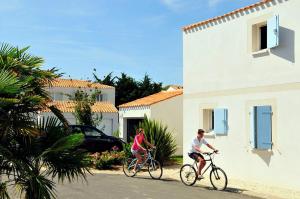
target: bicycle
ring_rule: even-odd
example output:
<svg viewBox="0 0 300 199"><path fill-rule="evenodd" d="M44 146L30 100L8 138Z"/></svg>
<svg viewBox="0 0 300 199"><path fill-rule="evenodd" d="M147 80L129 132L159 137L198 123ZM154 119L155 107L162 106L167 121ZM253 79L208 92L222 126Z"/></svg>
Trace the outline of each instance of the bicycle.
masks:
<svg viewBox="0 0 300 199"><path fill-rule="evenodd" d="M215 165L213 161L214 156L217 152L211 152L213 153L208 152L210 153L203 153L204 155L209 156L209 158L204 160L207 162L211 162L210 163L206 168L202 174L203 175L210 168L211 168L210 175L210 181L215 190L225 190L228 182L226 174L223 170ZM190 186L194 185L197 179L197 173L195 167L198 168L198 163L195 159L193 165L189 164L186 164L181 167L180 172L180 176L181 180L185 185Z"/></svg>
<svg viewBox="0 0 300 199"><path fill-rule="evenodd" d="M134 177L144 166L148 164L148 171L152 179L160 179L162 175L163 171L161 165L157 160L153 159L151 152L153 151L153 149L149 149L148 151L147 149L147 157L143 162L138 164L136 170L136 172L133 172L133 170L137 161L137 158L133 158L131 157L124 160L123 165L123 171L126 176L130 177Z"/></svg>

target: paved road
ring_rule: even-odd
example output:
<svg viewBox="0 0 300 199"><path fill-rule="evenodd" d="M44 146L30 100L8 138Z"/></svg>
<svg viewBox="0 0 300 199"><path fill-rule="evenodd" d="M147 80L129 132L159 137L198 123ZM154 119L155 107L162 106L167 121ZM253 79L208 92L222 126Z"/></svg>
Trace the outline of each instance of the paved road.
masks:
<svg viewBox="0 0 300 199"><path fill-rule="evenodd" d="M191 187L185 186L181 182L170 180L153 180L149 178L136 176L138 177L131 178L121 175L96 174L93 176L88 176L88 184L80 181L72 184L57 185L58 197L60 199L170 199L191 199L195 198L200 199L258 199L256 198L240 194L238 190L233 189L228 192L223 192L211 190L207 187L200 186L199 183Z"/></svg>

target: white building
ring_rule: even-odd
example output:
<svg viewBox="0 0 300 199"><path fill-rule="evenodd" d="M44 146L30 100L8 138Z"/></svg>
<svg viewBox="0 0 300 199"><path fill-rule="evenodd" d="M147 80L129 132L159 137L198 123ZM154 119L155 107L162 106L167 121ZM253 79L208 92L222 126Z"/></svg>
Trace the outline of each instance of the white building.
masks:
<svg viewBox="0 0 300 199"><path fill-rule="evenodd" d="M97 83L93 83L88 81L69 79L58 79L52 83L54 84L48 90L53 100L52 104L62 111L65 117L70 124L76 124L76 120L73 114L74 112L74 103L71 101L69 101L69 95L74 94L77 90L81 90L87 93L91 94L96 90L101 92L97 97L97 102L92 106L92 110L98 117L102 117L102 120L98 128L102 130L106 134L111 136L114 131L118 130L118 111L115 106L115 89L114 87ZM43 111L39 117L53 115L52 113L47 110Z"/></svg>
<svg viewBox="0 0 300 199"><path fill-rule="evenodd" d="M300 38L300 0L263 0L253 5L242 8L218 17L184 27L183 32L183 44L184 98L183 102L184 162L190 161L186 154L190 147L191 140L195 137L198 128L203 128L210 132L206 136L209 142L222 152L217 158L217 164L226 171L229 178L235 178L269 185L298 190L300 189L300 161L299 157L300 147L299 141L300 137L300 61L300 43L295 41Z"/></svg>
<svg viewBox="0 0 300 199"><path fill-rule="evenodd" d="M135 130L140 122L144 119L145 116L150 119L153 119L160 122L164 125L166 125L174 137L177 145L176 155L182 155L182 97L183 89L172 91L164 91L142 98L133 101L119 106L119 123L120 137L128 141L130 137L134 137L135 133Z"/></svg>

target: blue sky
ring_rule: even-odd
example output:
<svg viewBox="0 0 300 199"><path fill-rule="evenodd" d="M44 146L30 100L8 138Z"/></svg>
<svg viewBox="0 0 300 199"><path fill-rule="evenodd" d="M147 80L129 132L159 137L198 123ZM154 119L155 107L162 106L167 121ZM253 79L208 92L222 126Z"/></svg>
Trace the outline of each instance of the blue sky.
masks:
<svg viewBox="0 0 300 199"><path fill-rule="evenodd" d="M1 42L5 42L22 47L31 45L30 52L46 59L45 68L56 67L68 77L83 79L92 79L93 68L97 69L97 74L101 77L113 71L115 75L124 72L138 79L142 78L145 73L149 74L155 81L159 81L165 84L182 84L182 36L181 27L196 22L257 2L259 0L71 0L54 0L50 1L42 0L0 0L0 34Z"/></svg>

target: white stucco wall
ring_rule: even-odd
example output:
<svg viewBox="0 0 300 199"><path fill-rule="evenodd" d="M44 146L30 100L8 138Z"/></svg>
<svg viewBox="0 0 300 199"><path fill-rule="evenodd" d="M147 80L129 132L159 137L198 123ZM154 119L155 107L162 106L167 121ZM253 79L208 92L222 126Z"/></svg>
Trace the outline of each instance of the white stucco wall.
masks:
<svg viewBox="0 0 300 199"><path fill-rule="evenodd" d="M52 87L47 89L51 95L51 93L61 93L66 94L62 96L64 101L69 100L69 97L67 95L71 95L75 93L78 90L82 90L89 94L95 91L95 89L89 88L72 88L56 87ZM101 91L101 94L105 94L107 97L107 101L113 103L111 104L115 104L115 88L107 88L103 89L97 89Z"/></svg>
<svg viewBox="0 0 300 199"><path fill-rule="evenodd" d="M294 0L282 1L274 6L270 2L270 7L261 8L250 13L232 17L228 17L230 21L225 22L209 27L203 28L197 31L191 29L191 33L183 33L184 84L185 94L192 93L219 90L277 84L299 81L300 69L296 63L297 57L300 53L300 44L296 42L300 31L299 14L300 1ZM262 19L266 19L275 14L279 14L280 20L280 46L271 50L268 55L262 55L254 56L249 52L251 35L250 25Z"/></svg>
<svg viewBox="0 0 300 199"><path fill-rule="evenodd" d="M127 140L127 119L140 119L144 118L145 114L149 119L151 116L150 106L143 106L141 107L124 108L120 108L119 111L119 125L120 137L124 139L122 140Z"/></svg>
<svg viewBox="0 0 300 199"><path fill-rule="evenodd" d="M176 141L177 147L176 155L182 155L183 133L183 99L182 95L180 95L158 103L151 105L151 119L154 119L161 122L163 124L167 126L170 131L173 135Z"/></svg>
<svg viewBox="0 0 300 199"><path fill-rule="evenodd" d="M102 113L102 119L101 123L96 127L101 130L107 135L112 135L113 132L118 130L118 113ZM71 113L63 113L63 114L70 124L76 124L76 120L73 114ZM50 116L54 116L54 113L44 112L39 115L41 115L45 117ZM100 117L101 115L100 113L96 114Z"/></svg>
<svg viewBox="0 0 300 199"><path fill-rule="evenodd" d="M207 136L208 141L222 152L216 159L217 164L227 172L229 178L237 178L247 181L251 181L300 190L300 170L295 168L300 168L300 161L297 157L300 150L299 139L300 141L300 125L299 121L300 101L300 66L298 60L300 53L299 43L296 42L300 31L299 11L300 1L293 0L285 1L274 1L267 6L235 16L228 21L213 26L200 29L183 34L184 62L184 95L183 128L184 136L183 140L184 154L189 150L190 144L195 135L198 128L203 128L202 114L201 110L207 108L228 108L229 135L221 136ZM249 120L249 108L255 105L272 105L273 114L272 119L272 140L274 145L271 151L264 151L252 150L249 143L250 139ZM249 51L250 35L249 26L253 23L269 17L275 14L280 14L280 46L262 54L254 55ZM185 154L184 161L191 161Z"/></svg>

